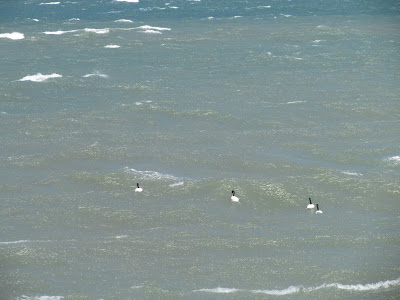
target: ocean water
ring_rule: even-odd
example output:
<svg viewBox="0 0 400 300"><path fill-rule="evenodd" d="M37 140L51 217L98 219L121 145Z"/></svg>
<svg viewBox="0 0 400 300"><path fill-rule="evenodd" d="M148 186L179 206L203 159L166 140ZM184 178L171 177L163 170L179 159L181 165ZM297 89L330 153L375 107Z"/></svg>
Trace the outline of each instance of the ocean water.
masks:
<svg viewBox="0 0 400 300"><path fill-rule="evenodd" d="M123 1L103 0L0 1L0 299L400 299L400 2L396 1L205 0L127 0ZM323 215L306 209L309 197L321 208ZM232 189L240 199L240 204L231 203ZM143 189L143 193L134 193L137 182Z"/></svg>

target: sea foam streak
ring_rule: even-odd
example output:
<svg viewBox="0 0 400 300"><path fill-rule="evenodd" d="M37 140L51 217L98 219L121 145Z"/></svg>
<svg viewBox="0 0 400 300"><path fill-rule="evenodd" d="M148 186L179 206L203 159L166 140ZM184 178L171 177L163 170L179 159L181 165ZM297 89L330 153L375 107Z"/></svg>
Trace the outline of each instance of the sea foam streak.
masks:
<svg viewBox="0 0 400 300"><path fill-rule="evenodd" d="M24 34L17 32L14 32L10 33L6 33L0 34L0 38L6 38L14 40L20 40L25 38Z"/></svg>
<svg viewBox="0 0 400 300"><path fill-rule="evenodd" d="M179 180L179 178L169 174L164 174L154 171L142 171L136 170L132 168L125 167L125 172L128 173L136 175L139 177L146 179L151 179L155 180L164 179L175 180Z"/></svg>
<svg viewBox="0 0 400 300"><path fill-rule="evenodd" d="M400 156L392 156L394 157L387 158L386 161L390 162L396 165L399 164L400 164Z"/></svg>
<svg viewBox="0 0 400 300"><path fill-rule="evenodd" d="M26 76L19 80L20 81L24 81L41 82L48 80L46 79L55 78L59 78L63 76L55 73L47 75L40 74L42 73L38 73L35 75L30 75Z"/></svg>
<svg viewBox="0 0 400 300"><path fill-rule="evenodd" d="M118 45L107 45L105 46L104 47L104 48L113 49L120 48L120 46Z"/></svg>
<svg viewBox="0 0 400 300"><path fill-rule="evenodd" d="M38 5L57 5L61 3L59 2L50 2L46 3L41 3Z"/></svg>
<svg viewBox="0 0 400 300"><path fill-rule="evenodd" d="M139 3L139 0L114 0L117 2L124 2L135 3Z"/></svg>
<svg viewBox="0 0 400 300"><path fill-rule="evenodd" d="M104 78L108 78L109 76L105 74L99 73L101 72L96 71L96 72L89 74L84 75L83 77L86 78L96 76Z"/></svg>
<svg viewBox="0 0 400 300"><path fill-rule="evenodd" d="M49 35L61 35L67 33L77 32L79 30L75 30L63 31L59 30L57 31L47 31L43 32L44 34Z"/></svg>
<svg viewBox="0 0 400 300"><path fill-rule="evenodd" d="M64 298L63 296L35 296L31 297L23 295L15 299L20 300L60 300Z"/></svg>
<svg viewBox="0 0 400 300"><path fill-rule="evenodd" d="M192 292L198 292L221 293L232 293L240 291L242 292L259 293L278 296L292 294L300 292L310 292L326 288L334 288L342 290L355 291L361 291L359 292L368 291L382 289L386 289L392 287L400 286L400 278L393 280L381 281L376 283L368 284L364 284L349 285L338 283L324 284L319 286L306 288L302 286L291 286L285 289L281 290L247 290L232 288L222 288L220 287L212 289L203 289L195 290Z"/></svg>

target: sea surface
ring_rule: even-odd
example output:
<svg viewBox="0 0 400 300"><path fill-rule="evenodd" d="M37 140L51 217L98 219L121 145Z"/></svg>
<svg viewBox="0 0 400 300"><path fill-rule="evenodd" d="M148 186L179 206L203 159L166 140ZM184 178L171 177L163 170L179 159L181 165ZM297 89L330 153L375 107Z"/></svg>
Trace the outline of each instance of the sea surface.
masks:
<svg viewBox="0 0 400 300"><path fill-rule="evenodd" d="M119 299L400 299L400 2L396 0L307 0L118 0L12 0L0 2L0 300ZM309 197L322 210L323 215L306 209ZM230 201L232 189L240 200L239 205ZM143 192L134 192L138 182Z"/></svg>

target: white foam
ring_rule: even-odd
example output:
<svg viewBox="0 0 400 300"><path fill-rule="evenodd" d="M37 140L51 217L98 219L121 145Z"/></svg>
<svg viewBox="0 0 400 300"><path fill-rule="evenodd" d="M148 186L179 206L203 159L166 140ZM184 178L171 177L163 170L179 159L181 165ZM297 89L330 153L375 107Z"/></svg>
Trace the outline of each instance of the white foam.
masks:
<svg viewBox="0 0 400 300"><path fill-rule="evenodd" d="M114 0L117 2L122 2L135 3L139 3L139 0Z"/></svg>
<svg viewBox="0 0 400 300"><path fill-rule="evenodd" d="M253 290L250 292L255 293L259 293L271 295L286 295L296 293L301 289L301 287L291 286L289 288L282 290Z"/></svg>
<svg viewBox="0 0 400 300"><path fill-rule="evenodd" d="M35 75L30 75L26 76L19 80L20 81L24 81L41 82L45 81L48 79L55 78L59 78L63 76L55 73L47 75L40 74L42 73L38 73Z"/></svg>
<svg viewBox="0 0 400 300"><path fill-rule="evenodd" d="M126 23L132 23L134 22L128 19L118 19L120 20L116 20L115 22Z"/></svg>
<svg viewBox="0 0 400 300"><path fill-rule="evenodd" d="M304 103L308 101L291 101L293 102L288 102L285 104L291 104Z"/></svg>
<svg viewBox="0 0 400 300"><path fill-rule="evenodd" d="M128 235L119 235L121 236L117 236L114 238L119 239L123 239L128 237Z"/></svg>
<svg viewBox="0 0 400 300"><path fill-rule="evenodd" d="M96 76L104 78L108 78L109 76L105 74L99 73L101 72L96 71L96 72L89 74L84 75L83 77L86 78Z"/></svg>
<svg viewBox="0 0 400 300"><path fill-rule="evenodd" d="M391 287L400 286L400 278L393 280L381 281L376 283L368 284L364 284L348 285L339 283L323 284L319 286L306 288L302 286L291 286L285 289L279 290L244 290L233 288L222 288L220 287L212 289L205 289L195 290L192 292L198 292L221 293L232 293L240 291L244 292L259 293L279 296L292 294L297 293L302 291L307 292L312 292L320 289L329 288L334 288L342 290L355 291L361 292L382 289L386 289Z"/></svg>
<svg viewBox="0 0 400 300"><path fill-rule="evenodd" d="M105 46L104 47L104 48L113 49L120 48L120 46L118 45L107 45Z"/></svg>
<svg viewBox="0 0 400 300"><path fill-rule="evenodd" d="M170 31L171 29L172 28L156 27L148 25L144 25L142 26L137 27L140 29L150 30L163 31Z"/></svg>
<svg viewBox="0 0 400 300"><path fill-rule="evenodd" d="M18 241L14 241L0 242L0 245L4 245L15 244L28 243L32 241L28 240L20 240Z"/></svg>
<svg viewBox="0 0 400 300"><path fill-rule="evenodd" d="M219 293L234 293L240 291L242 291L241 290L234 288L224 288L218 287L216 288L210 289L206 289L194 290L194 292L202 292Z"/></svg>
<svg viewBox="0 0 400 300"><path fill-rule="evenodd" d="M154 180L165 179L178 181L180 179L170 174L164 174L154 171L141 171L131 168L126 167L125 170L126 174L127 173L133 174L141 178L146 179L150 179Z"/></svg>
<svg viewBox="0 0 400 300"><path fill-rule="evenodd" d="M70 19L68 20L70 21L80 21L80 18L72 18Z"/></svg>
<svg viewBox="0 0 400 300"><path fill-rule="evenodd" d="M362 176L364 175L360 173L352 172L342 171L341 173L346 175L353 176Z"/></svg>
<svg viewBox="0 0 400 300"><path fill-rule="evenodd" d="M10 33L6 33L0 34L0 38L6 38L14 40L20 40L25 38L24 34L17 32L14 32Z"/></svg>
<svg viewBox="0 0 400 300"><path fill-rule="evenodd" d="M47 31L43 32L44 34L49 35L61 35L66 33L70 33L78 31L79 30L75 30L63 31L60 30L56 31Z"/></svg>
<svg viewBox="0 0 400 300"><path fill-rule="evenodd" d="M387 158L386 161L390 162L396 165L399 164L400 164L400 156L392 156L394 157Z"/></svg>
<svg viewBox="0 0 400 300"><path fill-rule="evenodd" d="M41 3L38 5L57 5L61 3L59 2L50 2L46 3Z"/></svg>
<svg viewBox="0 0 400 300"><path fill-rule="evenodd" d="M169 185L170 187L174 187L184 185L184 182L182 181L175 183Z"/></svg>
<svg viewBox="0 0 400 300"><path fill-rule="evenodd" d="M393 280L382 281L375 283L362 285L362 284L351 285L347 285L338 283L324 284L318 287L305 289L307 291L311 291L320 289L325 288L335 288L343 290L358 291L366 291L375 290L383 288L388 288L394 286L400 286L400 278Z"/></svg>
<svg viewBox="0 0 400 300"><path fill-rule="evenodd" d="M144 32L142 33L156 34L162 34L162 32L154 30L146 30L141 32Z"/></svg>
<svg viewBox="0 0 400 300"><path fill-rule="evenodd" d="M15 298L18 300L60 300L64 298L63 296L35 296L31 297L23 295L22 296Z"/></svg>
<svg viewBox="0 0 400 300"><path fill-rule="evenodd" d="M233 17L234 19L238 18L242 18L244 16L235 16Z"/></svg>
<svg viewBox="0 0 400 300"><path fill-rule="evenodd" d="M110 30L107 28L101 29L85 28L84 30L85 32L89 32L99 34L105 34L109 33Z"/></svg>

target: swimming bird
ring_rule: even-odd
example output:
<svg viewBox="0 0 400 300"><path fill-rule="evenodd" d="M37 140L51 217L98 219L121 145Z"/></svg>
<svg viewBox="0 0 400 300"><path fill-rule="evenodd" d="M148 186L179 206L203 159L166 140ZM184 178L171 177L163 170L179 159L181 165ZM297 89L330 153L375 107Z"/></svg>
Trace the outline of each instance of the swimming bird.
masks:
<svg viewBox="0 0 400 300"><path fill-rule="evenodd" d="M135 192L142 192L143 190L143 189L139 187L139 183L137 183L137 189L136 187Z"/></svg>
<svg viewBox="0 0 400 300"><path fill-rule="evenodd" d="M313 205L310 197L309 200L310 204L307 205L307 209L314 209L315 205L314 207L314 203Z"/></svg>
<svg viewBox="0 0 400 300"><path fill-rule="evenodd" d="M232 191L232 195L231 198L232 202L239 203L239 198L235 196L235 191Z"/></svg>
<svg viewBox="0 0 400 300"><path fill-rule="evenodd" d="M317 205L317 209L316 214L322 214L323 213L322 210L319 209L318 204L315 205Z"/></svg>

